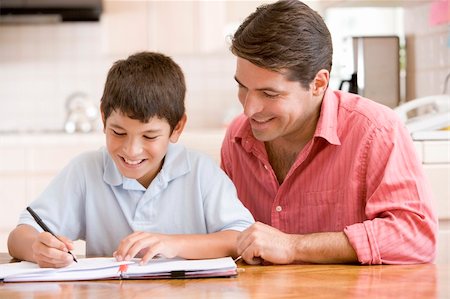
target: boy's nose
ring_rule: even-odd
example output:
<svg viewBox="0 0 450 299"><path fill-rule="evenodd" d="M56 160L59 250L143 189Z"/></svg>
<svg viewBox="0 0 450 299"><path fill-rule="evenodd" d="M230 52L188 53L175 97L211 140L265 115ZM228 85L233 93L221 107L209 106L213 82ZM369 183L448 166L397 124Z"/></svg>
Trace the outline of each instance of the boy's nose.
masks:
<svg viewBox="0 0 450 299"><path fill-rule="evenodd" d="M142 153L142 151L143 151L141 142L138 140L133 138L129 138L125 145L124 149L127 155L131 158L136 157Z"/></svg>

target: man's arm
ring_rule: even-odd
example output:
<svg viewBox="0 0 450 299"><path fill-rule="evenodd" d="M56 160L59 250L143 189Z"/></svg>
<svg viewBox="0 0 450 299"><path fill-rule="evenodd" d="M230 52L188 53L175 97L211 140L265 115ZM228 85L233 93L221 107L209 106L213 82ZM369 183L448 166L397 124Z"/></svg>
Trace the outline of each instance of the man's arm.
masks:
<svg viewBox="0 0 450 299"><path fill-rule="evenodd" d="M343 232L331 232L307 234L302 235L288 234L282 232L268 225L258 222L240 234L237 245L238 254L249 264L256 264L261 262L261 259L265 261L277 264L288 264L297 262L314 263L353 263L358 262L357 255Z"/></svg>

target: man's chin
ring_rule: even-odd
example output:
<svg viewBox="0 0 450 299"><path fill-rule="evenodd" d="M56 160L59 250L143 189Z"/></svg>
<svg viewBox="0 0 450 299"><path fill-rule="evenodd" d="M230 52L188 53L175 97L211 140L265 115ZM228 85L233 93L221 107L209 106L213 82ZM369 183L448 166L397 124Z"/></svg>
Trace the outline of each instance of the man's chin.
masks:
<svg viewBox="0 0 450 299"><path fill-rule="evenodd" d="M253 137L259 141L264 142L271 141L275 138L271 134L266 131L264 131L252 129Z"/></svg>

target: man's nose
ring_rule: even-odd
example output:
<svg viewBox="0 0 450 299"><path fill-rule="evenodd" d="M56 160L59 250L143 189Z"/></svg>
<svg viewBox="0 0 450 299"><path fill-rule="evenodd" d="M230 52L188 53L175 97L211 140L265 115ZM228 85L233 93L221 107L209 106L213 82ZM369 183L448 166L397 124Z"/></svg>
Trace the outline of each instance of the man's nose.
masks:
<svg viewBox="0 0 450 299"><path fill-rule="evenodd" d="M247 92L242 104L243 105L244 113L247 117L250 117L256 113L261 112L263 109L262 101L258 97L258 96L251 92Z"/></svg>

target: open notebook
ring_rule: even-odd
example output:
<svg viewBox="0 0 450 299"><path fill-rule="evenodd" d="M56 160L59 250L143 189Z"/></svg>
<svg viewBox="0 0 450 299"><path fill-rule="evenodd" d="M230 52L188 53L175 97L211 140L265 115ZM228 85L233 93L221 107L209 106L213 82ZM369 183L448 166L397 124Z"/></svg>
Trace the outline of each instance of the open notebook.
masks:
<svg viewBox="0 0 450 299"><path fill-rule="evenodd" d="M237 268L236 264L230 256L225 258L194 260L187 260L179 258L168 259L164 258L151 259L146 265L138 265L139 260L135 260L118 262L113 258L85 258L78 259L78 263L74 263L67 267L61 268L41 268L36 264L28 262L24 262L5 264L0 265L0 281L7 282L53 281L66 281L89 280L112 279L145 279L168 278L192 278L215 277L231 277L237 275Z"/></svg>

